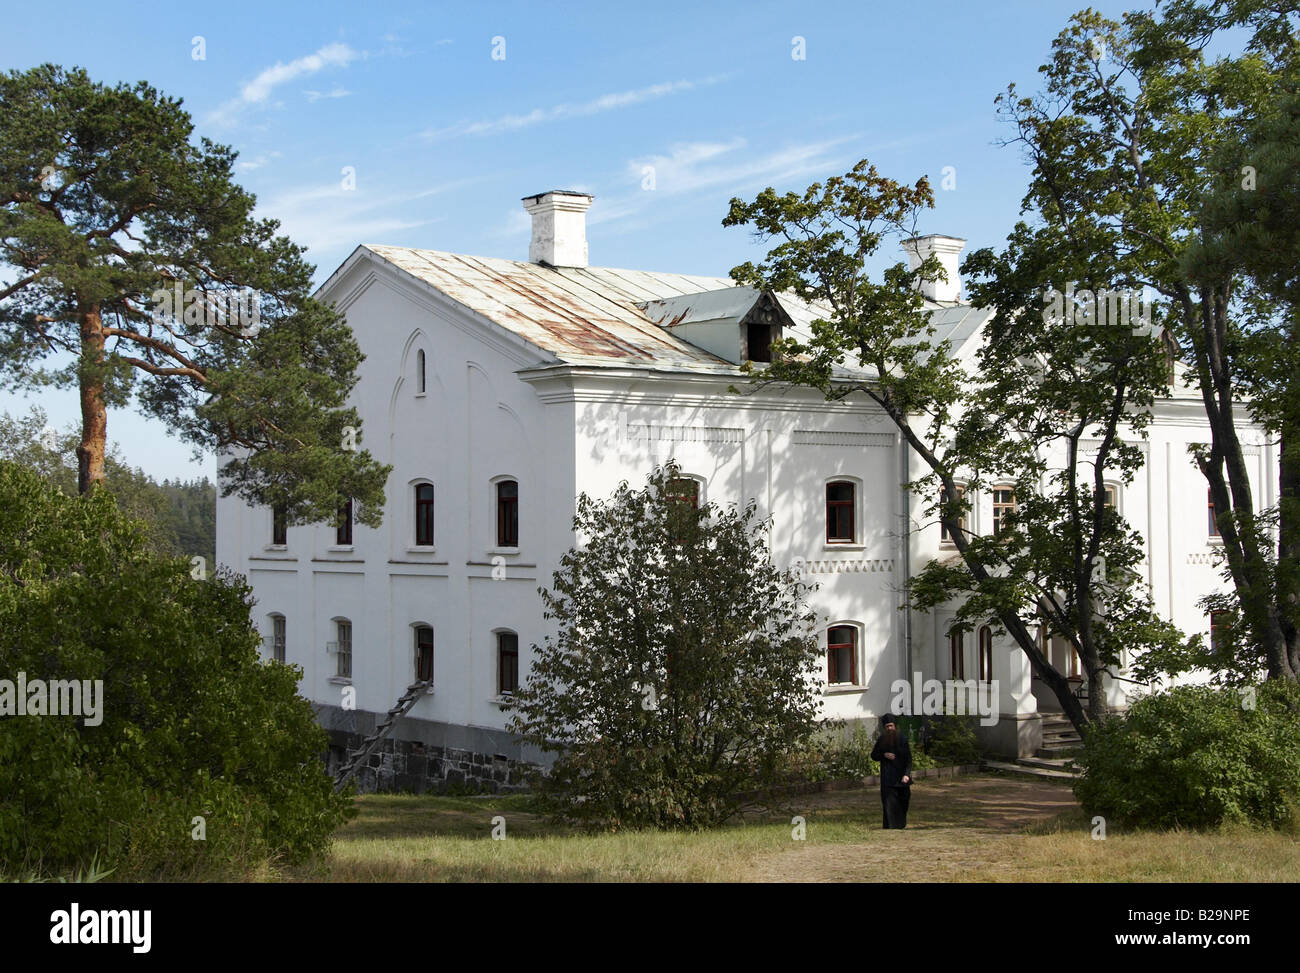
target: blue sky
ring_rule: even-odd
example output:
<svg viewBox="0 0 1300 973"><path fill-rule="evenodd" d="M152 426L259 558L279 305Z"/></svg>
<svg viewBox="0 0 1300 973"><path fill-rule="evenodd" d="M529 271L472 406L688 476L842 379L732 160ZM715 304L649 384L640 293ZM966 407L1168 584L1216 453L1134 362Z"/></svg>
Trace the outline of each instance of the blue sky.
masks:
<svg viewBox="0 0 1300 973"><path fill-rule="evenodd" d="M795 190L868 157L886 176L909 181L928 174L938 197L920 230L966 237L968 249L999 245L1016 219L1028 172L996 114L992 99L1011 82L1032 91L1052 40L1082 2L990 2L649 4L224 3L186 11L176 4L80 3L12 6L0 44L0 66L22 70L46 61L83 68L102 82L146 80L168 95L182 97L199 133L239 150L238 180L258 196L260 214L282 220L283 231L307 247L323 281L358 243L385 243L526 260L529 225L519 198L551 188L581 189L597 196L587 218L591 264L720 276L763 253L745 231L720 226L731 196L752 196L767 185ZM109 413L109 435L129 461L158 477L216 475L212 457L191 460L191 449L156 423L119 409ZM23 397L0 392L0 410L18 413L38 401L59 428L79 421L75 391ZM1117 17L1126 5L1094 1L1092 7ZM948 166L954 169L955 188L938 188ZM804 39L805 59L792 58L796 36ZM645 189L646 166L654 169L654 189Z"/></svg>

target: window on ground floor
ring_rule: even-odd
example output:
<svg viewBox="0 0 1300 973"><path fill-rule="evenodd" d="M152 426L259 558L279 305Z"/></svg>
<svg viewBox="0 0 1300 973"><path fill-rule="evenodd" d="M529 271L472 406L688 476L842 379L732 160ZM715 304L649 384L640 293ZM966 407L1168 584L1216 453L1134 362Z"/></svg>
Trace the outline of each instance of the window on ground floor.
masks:
<svg viewBox="0 0 1300 973"><path fill-rule="evenodd" d="M857 648L857 628L849 625L841 625L828 628L827 644L828 684L833 685L858 685L856 666Z"/></svg>

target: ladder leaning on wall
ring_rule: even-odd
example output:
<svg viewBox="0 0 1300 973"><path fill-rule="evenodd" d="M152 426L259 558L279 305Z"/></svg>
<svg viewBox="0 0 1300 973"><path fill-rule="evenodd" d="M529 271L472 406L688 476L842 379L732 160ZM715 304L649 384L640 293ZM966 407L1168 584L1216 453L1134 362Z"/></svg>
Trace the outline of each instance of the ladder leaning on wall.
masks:
<svg viewBox="0 0 1300 973"><path fill-rule="evenodd" d="M432 679L418 681L410 685L392 709L388 711L385 719L372 734L364 739L359 750L344 765L335 780L335 792L341 791L352 777L359 771L371 754L375 752L389 734L399 718L407 714L417 701L432 686Z"/></svg>

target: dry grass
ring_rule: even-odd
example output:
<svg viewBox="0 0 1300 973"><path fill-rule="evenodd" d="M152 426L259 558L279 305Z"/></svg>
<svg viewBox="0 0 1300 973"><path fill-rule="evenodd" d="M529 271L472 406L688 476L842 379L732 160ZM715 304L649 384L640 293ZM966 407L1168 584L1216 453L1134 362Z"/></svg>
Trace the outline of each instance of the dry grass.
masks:
<svg viewBox="0 0 1300 973"><path fill-rule="evenodd" d="M990 775L921 782L915 789L907 831L881 831L878 791L846 791L789 798L788 807L757 810L731 826L700 834L643 832L589 835L550 825L529 812L526 797L451 798L375 795L359 798L360 816L339 833L329 858L312 868L293 870L281 878L329 882L418 881L544 882L549 881L930 881L1231 882L1300 880L1300 842L1288 835L1238 828L1214 832L1112 833L1105 841L1093 840L1090 827L1067 786L1045 781ZM791 816L806 818L806 840L792 840ZM494 816L505 817L506 840L491 840Z"/></svg>

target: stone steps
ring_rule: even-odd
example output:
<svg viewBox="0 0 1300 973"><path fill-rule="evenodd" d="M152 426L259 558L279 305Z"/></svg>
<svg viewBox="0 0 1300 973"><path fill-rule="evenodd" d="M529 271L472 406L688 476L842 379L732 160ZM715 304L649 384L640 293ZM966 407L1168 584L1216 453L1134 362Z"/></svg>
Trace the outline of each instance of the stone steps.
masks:
<svg viewBox="0 0 1300 973"><path fill-rule="evenodd" d="M1025 761L1036 758L1022 758L1018 763L1009 763L1001 761L987 760L983 763L983 768L1022 775L1066 781L1076 780L1079 775L1076 773L1025 764Z"/></svg>

